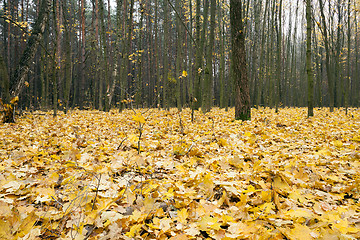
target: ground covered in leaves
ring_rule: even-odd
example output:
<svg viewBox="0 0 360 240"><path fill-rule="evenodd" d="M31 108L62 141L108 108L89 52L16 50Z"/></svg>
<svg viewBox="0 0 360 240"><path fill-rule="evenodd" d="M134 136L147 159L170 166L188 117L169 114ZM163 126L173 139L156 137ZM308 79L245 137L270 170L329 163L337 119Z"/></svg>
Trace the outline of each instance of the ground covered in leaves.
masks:
<svg viewBox="0 0 360 240"><path fill-rule="evenodd" d="M360 110L351 109L347 116L342 109L331 113L324 109L315 111L315 117L306 119L306 109L280 109L279 115L270 109L252 110L252 122L233 121L234 110L214 109L205 115L195 111L195 121L191 123L191 110L175 110L165 111L155 109L104 113L96 111L74 111L54 117L50 113L42 112L26 113L13 124L0 124L0 239L302 239L360 239Z"/></svg>

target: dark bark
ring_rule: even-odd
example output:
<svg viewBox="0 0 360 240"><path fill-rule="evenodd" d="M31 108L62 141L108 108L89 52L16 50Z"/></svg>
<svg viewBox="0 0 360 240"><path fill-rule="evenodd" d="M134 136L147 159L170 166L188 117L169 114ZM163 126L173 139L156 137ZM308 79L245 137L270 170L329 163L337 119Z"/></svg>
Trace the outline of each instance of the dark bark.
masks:
<svg viewBox="0 0 360 240"><path fill-rule="evenodd" d="M219 32L220 38L219 36L220 42L220 65L219 69L220 95L220 107L224 109L226 105L227 107L227 103L228 103L225 91L226 90L225 75L225 24L223 18L223 8L221 5L219 8L219 21L218 19L219 27ZM224 5L224 0L222 0L222 5Z"/></svg>
<svg viewBox="0 0 360 240"><path fill-rule="evenodd" d="M85 29L85 0L81 0L80 5L80 17L81 37L81 44L79 44L80 48L81 57L80 62L80 80L79 99L79 106L82 110L84 106L83 106L85 98L85 66L86 68L85 61L86 48Z"/></svg>
<svg viewBox="0 0 360 240"><path fill-rule="evenodd" d="M183 41L182 36L182 26L181 22L183 21L182 16L182 2L181 0L177 0L175 4L176 11L180 14L176 18L176 27L177 37L176 42L177 40L176 53L176 67L175 71L176 85L176 104L178 109L181 110L182 106L181 99L181 85L182 79L181 75L182 69L181 70L182 54L182 45Z"/></svg>
<svg viewBox="0 0 360 240"><path fill-rule="evenodd" d="M37 48L42 37L48 20L50 8L51 5L50 0L42 0L40 9L39 14L36 20L32 29L31 35L27 41L27 45L22 55L12 80L14 86L11 91L11 97L19 96L24 86L26 76L30 68L30 66L35 55Z"/></svg>
<svg viewBox="0 0 360 240"><path fill-rule="evenodd" d="M281 88L282 70L283 66L282 61L282 0L280 0L278 12L279 12L278 17L277 39L278 40L277 53L277 73L276 88L275 86L276 91L275 102L276 108L275 112L277 113L279 110L279 106L281 98Z"/></svg>
<svg viewBox="0 0 360 240"><path fill-rule="evenodd" d="M70 90L72 77L72 53L70 31L70 22L69 17L67 14L68 12L67 1L62 1L62 8L64 23L64 34L65 42L64 40L65 48L65 67L64 72L65 70L64 77L64 95L65 113L66 113L69 107L70 94Z"/></svg>
<svg viewBox="0 0 360 240"><path fill-rule="evenodd" d="M255 103L257 107L259 107L261 103L261 97L263 89L265 72L264 61L265 60L264 55L265 42L267 38L267 34L265 34L266 21L265 20L268 12L269 0L266 0L264 12L264 17L261 36L261 40L260 57L258 80L258 86L254 87L258 90L256 90L256 94L252 95L256 98Z"/></svg>
<svg viewBox="0 0 360 240"><path fill-rule="evenodd" d="M168 54L169 50L169 33L168 35L169 29L169 6L168 1L164 1L164 33L163 52L164 50L163 57L163 107L167 109L169 109L170 108L169 103L169 97L170 99L169 92L169 79L168 81L169 75L169 58Z"/></svg>
<svg viewBox="0 0 360 240"><path fill-rule="evenodd" d="M203 112L207 112L210 111L212 103L211 98L212 100L212 92L213 72L213 68L212 64L213 60L213 50L215 39L215 22L216 4L216 0L211 0L210 19L210 27L209 42L207 47L206 62L205 75L203 89L202 108Z"/></svg>
<svg viewBox="0 0 360 240"><path fill-rule="evenodd" d="M328 89L330 101L330 112L334 112L334 84L333 75L331 74L330 57L330 49L328 36L328 32L325 15L324 10L324 4L323 0L319 0L320 6L320 11L322 23L322 32L324 39L324 41L326 56L325 62L328 81Z"/></svg>
<svg viewBox="0 0 360 240"><path fill-rule="evenodd" d="M247 72L246 60L245 43L245 37L244 26L242 16L242 0L230 0L230 23L231 27L232 53L231 59L232 59L231 65L232 67L232 76L234 80L235 90L235 120L250 120L251 118L250 98L248 81Z"/></svg>
<svg viewBox="0 0 360 240"><path fill-rule="evenodd" d="M0 54L0 77L1 81L2 97L4 102L8 102L10 101L9 86L10 82L9 81L9 77L6 64L1 53Z"/></svg>
<svg viewBox="0 0 360 240"><path fill-rule="evenodd" d="M306 0L306 10L307 30L307 39L306 60L306 66L308 82L308 117L310 117L314 115L313 108L313 91L314 85L313 80L312 61L311 56L312 51L311 47L312 35L312 28L311 7L311 0Z"/></svg>
<svg viewBox="0 0 360 240"><path fill-rule="evenodd" d="M33 26L31 34L29 38L25 49L20 59L19 63L11 81L14 85L10 92L10 98L12 99L10 102L11 108L5 114L4 122L14 122L14 111L16 103L15 99L17 99L21 93L24 87L25 83L25 79L30 68L30 66L36 53L37 48L42 37L49 17L49 13L51 4L50 0L42 0L38 16Z"/></svg>
<svg viewBox="0 0 360 240"><path fill-rule="evenodd" d="M108 50L108 45L106 35L105 21L104 12L104 4L103 0L99 0L99 12L100 28L101 28L100 32L102 49L101 48L102 53L101 56L102 54L101 64L103 72L104 82L99 84L105 84L106 88L106 92L104 108L100 110L110 111L110 90L109 81L110 83L109 76L109 63Z"/></svg>

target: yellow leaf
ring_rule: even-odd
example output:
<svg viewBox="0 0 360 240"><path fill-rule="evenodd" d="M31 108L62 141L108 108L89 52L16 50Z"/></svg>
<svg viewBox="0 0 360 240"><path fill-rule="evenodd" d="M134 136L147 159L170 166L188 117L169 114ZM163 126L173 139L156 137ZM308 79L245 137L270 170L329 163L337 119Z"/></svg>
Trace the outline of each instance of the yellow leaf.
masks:
<svg viewBox="0 0 360 240"><path fill-rule="evenodd" d="M291 188L285 180L286 179L281 176L282 175L277 175L274 177L273 184L274 188L278 191L287 193L291 191Z"/></svg>
<svg viewBox="0 0 360 240"><path fill-rule="evenodd" d="M261 212L261 214L264 213L268 214L271 213L272 210L275 210L275 206L274 203L270 202L268 202L260 206Z"/></svg>
<svg viewBox="0 0 360 240"><path fill-rule="evenodd" d="M222 221L224 224L228 224L229 222L233 222L234 220L235 219L231 216L226 215L222 215Z"/></svg>
<svg viewBox="0 0 360 240"><path fill-rule="evenodd" d="M203 178L203 181L204 187L206 191L209 195L212 195L213 191L215 184L214 186L213 178L211 174L212 173L210 173L206 174Z"/></svg>
<svg viewBox="0 0 360 240"><path fill-rule="evenodd" d="M2 201L0 201L0 217L10 217L12 215L11 210L9 204L6 203Z"/></svg>
<svg viewBox="0 0 360 240"><path fill-rule="evenodd" d="M19 98L17 95L16 97L12 98L10 102L12 104L13 104L17 102L18 102Z"/></svg>
<svg viewBox="0 0 360 240"><path fill-rule="evenodd" d="M333 141L332 143L335 147L340 148L344 145L343 144L341 141L337 140Z"/></svg>
<svg viewBox="0 0 360 240"><path fill-rule="evenodd" d="M149 195L145 198L144 203L145 211L148 212L150 212L154 207L155 201L156 199L151 197L151 195Z"/></svg>
<svg viewBox="0 0 360 240"><path fill-rule="evenodd" d="M9 221L4 220L0 219L0 239L13 239L13 237L11 231L11 225Z"/></svg>
<svg viewBox="0 0 360 240"><path fill-rule="evenodd" d="M142 113L137 113L136 115L132 115L133 120L136 122L143 124L145 123L145 118L140 114Z"/></svg>
<svg viewBox="0 0 360 240"><path fill-rule="evenodd" d="M195 237L196 235L200 234L200 232L196 224L195 223L190 225L192 226L188 229L187 229L184 231L187 235Z"/></svg>
<svg viewBox="0 0 360 240"><path fill-rule="evenodd" d="M222 138L221 137L218 141L219 146L224 147L228 145L227 140Z"/></svg>
<svg viewBox="0 0 360 240"><path fill-rule="evenodd" d="M198 225L199 229L204 231L208 230L208 228L216 230L219 230L221 225L218 221L220 219L209 216L204 216L198 223Z"/></svg>
<svg viewBox="0 0 360 240"><path fill-rule="evenodd" d="M84 221L84 223L88 224L92 224L94 223L96 218L97 218L99 210L98 212L98 210L94 210L92 211L88 214L87 215Z"/></svg>
<svg viewBox="0 0 360 240"><path fill-rule="evenodd" d="M111 224L111 222L108 218L103 224L104 229L105 228Z"/></svg>
<svg viewBox="0 0 360 240"><path fill-rule="evenodd" d="M29 231L33 228L34 224L37 220L38 218L35 214L34 212L31 212L22 222L20 227L19 228L20 230L21 231L16 234L16 239L17 239L24 236L29 233Z"/></svg>
<svg viewBox="0 0 360 240"><path fill-rule="evenodd" d="M300 224L294 224L295 227L289 231L285 231L287 232L286 236L290 239L297 240L311 240L315 239L312 237L317 234L316 233L311 231L308 227Z"/></svg>
<svg viewBox="0 0 360 240"><path fill-rule="evenodd" d="M186 224L187 223L188 213L186 208L181 209L179 212L178 210L177 217L178 221L184 224Z"/></svg>
<svg viewBox="0 0 360 240"><path fill-rule="evenodd" d="M256 190L254 186L250 185L247 189L248 190L244 190L243 193L251 193L261 191L260 189L258 190Z"/></svg>
<svg viewBox="0 0 360 240"><path fill-rule="evenodd" d="M227 195L227 193L224 189L223 192L222 196L218 201L218 205L219 207L223 205L224 204L228 206L230 206L230 201Z"/></svg>
<svg viewBox="0 0 360 240"><path fill-rule="evenodd" d="M160 229L159 227L160 223L160 219L156 217L155 216L152 220L152 221L153 222L146 225L153 229ZM162 209L161 207L160 209Z"/></svg>
<svg viewBox="0 0 360 240"><path fill-rule="evenodd" d="M290 193L288 197L289 198L297 202L298 200L301 204L302 203L306 202L306 199L305 198L298 189L296 189L291 192Z"/></svg>
<svg viewBox="0 0 360 240"><path fill-rule="evenodd" d="M360 142L360 135L358 136L356 136L350 140L357 142Z"/></svg>
<svg viewBox="0 0 360 240"><path fill-rule="evenodd" d="M252 133L250 132L246 132L244 135L244 136L249 137L253 136L252 135Z"/></svg>
<svg viewBox="0 0 360 240"><path fill-rule="evenodd" d="M169 188L167 192L165 193L164 194L165 199L170 199L174 197L174 189L173 188Z"/></svg>
<svg viewBox="0 0 360 240"><path fill-rule="evenodd" d="M311 212L304 209L298 209L294 210L292 209L285 213L286 216L288 216L293 219L300 218L312 218L313 216L313 214Z"/></svg>
<svg viewBox="0 0 360 240"><path fill-rule="evenodd" d="M36 192L38 195L36 199L36 202L45 202L50 201L54 198L52 198L55 194L55 190L52 188L36 188Z"/></svg>
<svg viewBox="0 0 360 240"><path fill-rule="evenodd" d="M243 158L239 158L241 157L237 155L235 156L231 158L230 157L228 161L231 166L233 166L238 169L242 169L243 165Z"/></svg>
<svg viewBox="0 0 360 240"><path fill-rule="evenodd" d="M187 77L188 76L187 71L184 70L182 73L182 77Z"/></svg>
<svg viewBox="0 0 360 240"><path fill-rule="evenodd" d="M265 202L267 202L271 201L271 191L262 191L260 197L261 195L261 199Z"/></svg>
<svg viewBox="0 0 360 240"><path fill-rule="evenodd" d="M142 228L142 224L137 224L132 226L131 225L130 231L125 234L126 236L131 237L131 238L136 236L141 229Z"/></svg>
<svg viewBox="0 0 360 240"><path fill-rule="evenodd" d="M143 219L142 214L139 210L135 210L132 214L130 218L131 220L135 222L139 222Z"/></svg>
<svg viewBox="0 0 360 240"><path fill-rule="evenodd" d="M349 230L353 230L351 229L349 229L348 222L346 219L342 219L337 221L335 222L337 223L333 223L332 227L336 229L341 233L343 234L347 234Z"/></svg>
<svg viewBox="0 0 360 240"><path fill-rule="evenodd" d="M169 218L164 218L160 220L160 228L162 231L163 232L167 232L171 227L170 225L173 221Z"/></svg>
<svg viewBox="0 0 360 240"><path fill-rule="evenodd" d="M131 144L131 147L135 148L136 150L138 147L139 136L135 134L130 134L128 137L129 140Z"/></svg>

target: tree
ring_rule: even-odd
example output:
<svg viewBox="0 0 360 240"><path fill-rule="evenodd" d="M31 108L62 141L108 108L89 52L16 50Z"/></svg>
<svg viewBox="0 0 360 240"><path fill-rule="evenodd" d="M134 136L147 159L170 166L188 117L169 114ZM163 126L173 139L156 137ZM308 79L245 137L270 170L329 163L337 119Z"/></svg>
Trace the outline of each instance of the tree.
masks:
<svg viewBox="0 0 360 240"><path fill-rule="evenodd" d="M21 57L18 65L13 77L12 81L14 84L10 92L11 101L5 104L11 104L7 112L5 112L4 122L14 122L14 111L17 100L23 89L25 85L25 78L29 70L37 49L37 47L43 35L46 25L48 21L51 4L50 0L42 0L38 16L34 24L29 38L25 49Z"/></svg>
<svg viewBox="0 0 360 240"><path fill-rule="evenodd" d="M70 95L70 91L72 76L72 57L71 36L70 38L71 31L70 29L71 25L69 19L67 1L62 1L62 10L64 21L64 33L65 43L64 41L65 49L65 69L64 91L65 113L66 113L69 108Z"/></svg>
<svg viewBox="0 0 360 240"><path fill-rule="evenodd" d="M183 5L181 0L177 0L175 3L175 8L177 12L179 14L176 18L176 27L177 37L176 42L177 40L176 47L176 67L175 71L176 87L176 104L178 109L181 110L182 106L181 99L181 91L182 73L182 69L181 64L183 60L182 53L183 55L183 51L182 42L183 42L182 35L182 26L181 22L183 21L182 16L182 5Z"/></svg>
<svg viewBox="0 0 360 240"><path fill-rule="evenodd" d="M163 57L163 79L162 77L163 83L163 106L166 110L170 108L169 103L169 74L169 55L168 57L169 49L169 33L168 35L170 25L169 22L169 5L167 0L164 0L163 5L164 3L164 31L163 50L164 50Z"/></svg>
<svg viewBox="0 0 360 240"><path fill-rule="evenodd" d="M202 101L202 109L205 113L206 112L210 111L212 103L211 98L212 100L212 93L213 71L213 48L215 39L215 24L216 4L216 0L211 0L210 17L210 29L209 40L207 48L206 63L205 74L203 92L204 90Z"/></svg>
<svg viewBox="0 0 360 240"><path fill-rule="evenodd" d="M275 100L276 110L274 111L278 112L281 96L281 88L282 70L283 66L282 61L282 0L280 0L280 2L278 8L278 21L277 36L278 44L277 55L278 53L277 60L278 61L277 64L278 64L277 69L277 74L276 89L276 93Z"/></svg>
<svg viewBox="0 0 360 240"><path fill-rule="evenodd" d="M219 20L218 21L219 27L220 53L219 51L220 57L219 75L220 89L220 107L224 109L226 105L227 107L228 102L226 97L225 88L226 90L225 77L225 25L225 21L223 18L223 10L224 0L222 0L221 4L219 8L219 12L218 16Z"/></svg>
<svg viewBox="0 0 360 240"><path fill-rule="evenodd" d="M231 57L232 75L235 87L235 120L250 120L251 118L250 98L248 82L247 73L246 61L245 42L245 38L244 25L242 15L242 0L230 0L230 17L231 33L232 53Z"/></svg>
<svg viewBox="0 0 360 240"><path fill-rule="evenodd" d="M345 86L344 95L345 100L344 103L346 110L346 115L348 112L349 98L348 98L350 90L349 89L351 79L350 72L351 66L350 68L351 50L351 16L350 18L351 12L351 2L352 1L348 0L347 9L348 18L347 22L348 26L348 30L347 34L348 36L347 43L348 41L347 64L347 76L345 79Z"/></svg>
<svg viewBox="0 0 360 240"><path fill-rule="evenodd" d="M85 16L86 0L80 0L80 11L79 9L80 15L80 28L81 26L80 34L81 44L79 44L81 56L80 61L80 87L79 92L80 102L80 109L84 108L83 107L85 95L85 70L86 66L85 61L86 55L85 57L86 52L86 48L85 29Z"/></svg>
<svg viewBox="0 0 360 240"><path fill-rule="evenodd" d="M314 115L313 110L313 85L314 87L313 78L312 63L311 56L312 51L311 47L312 35L312 28L311 7L311 0L306 0L306 10L307 30L307 39L306 60L306 66L308 82L308 117L310 117Z"/></svg>
<svg viewBox="0 0 360 240"><path fill-rule="evenodd" d="M1 87L3 91L3 100L4 102L8 102L10 101L9 86L9 77L5 61L4 60L2 54L0 54L0 78L2 79L1 83Z"/></svg>
<svg viewBox="0 0 360 240"><path fill-rule="evenodd" d="M326 69L328 81L328 89L330 100L330 112L334 112L334 84L333 75L331 74L330 57L330 49L329 42L327 25L324 10L324 5L323 0L319 0L320 7L320 11L322 23L322 25L321 29L324 41L326 57L325 63L326 65Z"/></svg>
<svg viewBox="0 0 360 240"><path fill-rule="evenodd" d="M105 84L107 90L106 91L106 95L104 100L105 102L104 107L105 108L100 110L110 111L110 99L109 72L109 63L107 45L106 33L104 11L104 4L103 0L99 0L99 9L100 25L101 29L100 33L101 37L101 44L102 46L101 53L102 59L101 57L103 75L104 77L104 83L100 82L101 85Z"/></svg>

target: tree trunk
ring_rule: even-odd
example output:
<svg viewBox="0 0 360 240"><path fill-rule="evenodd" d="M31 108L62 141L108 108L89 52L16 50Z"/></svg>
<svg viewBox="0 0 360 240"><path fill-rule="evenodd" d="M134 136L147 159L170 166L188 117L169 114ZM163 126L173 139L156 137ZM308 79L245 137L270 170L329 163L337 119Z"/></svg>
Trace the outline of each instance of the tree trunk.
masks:
<svg viewBox="0 0 360 240"><path fill-rule="evenodd" d="M351 16L350 18L351 11L351 7L350 0L348 0L348 5L347 9L348 17L348 27L347 40L348 44L347 61L347 76L345 79L345 84L344 89L345 87L344 94L344 103L346 111L346 115L348 113L349 97L349 88L351 79L350 72L350 66L351 48Z"/></svg>
<svg viewBox="0 0 360 240"><path fill-rule="evenodd" d="M277 73L276 88L275 86L276 91L275 102L276 108L275 112L278 113L281 96L281 88L282 70L283 66L282 61L282 0L280 0L279 7L278 12L279 10L278 19L278 44L278 49L277 55L278 53L277 60Z"/></svg>
<svg viewBox="0 0 360 240"><path fill-rule="evenodd" d="M250 120L251 118L250 98L248 82L247 73L246 61L245 40L245 35L243 22L242 15L242 0L230 0L230 19L232 47L232 57L231 55L232 63L232 77L234 78L235 88L235 120Z"/></svg>
<svg viewBox="0 0 360 240"><path fill-rule="evenodd" d="M117 38L117 42L116 46L117 52L118 57L114 59L117 59L117 65L116 75L113 80L108 97L109 103L111 105L112 100L114 96L115 90L116 85L120 82L121 72L121 66L120 66L122 62L120 60L122 59L119 57L121 50L121 46L120 48L121 42L121 31L122 27L121 20L121 7L123 3L123 1L121 0L117 0L116 3L117 3L116 12Z"/></svg>
<svg viewBox="0 0 360 240"><path fill-rule="evenodd" d="M268 12L269 0L266 0L264 12L263 24L262 28L261 41L260 60L259 67L259 75L258 73L259 82L258 86L255 86L256 90L257 88L256 95L254 93L254 95L256 98L255 104L259 107L261 103L261 97L263 89L265 72L264 61L264 51L267 34L265 34L266 21L266 17Z"/></svg>
<svg viewBox="0 0 360 240"><path fill-rule="evenodd" d="M54 3L53 9L54 23L56 27L55 34L56 40L53 57L53 110L53 115L55 116L57 115L58 103L58 87L60 75L61 61L61 40L60 25L62 25L61 20L61 11L60 4L59 0L54 0L53 5Z"/></svg>
<svg viewBox="0 0 360 240"><path fill-rule="evenodd" d="M72 79L72 53L71 40L70 33L71 35L70 26L71 26L69 21L68 8L66 4L67 1L62 1L62 11L64 15L64 34L65 42L64 40L65 48L65 69L64 95L65 113L67 112L69 108L70 94L70 90Z"/></svg>
<svg viewBox="0 0 360 240"><path fill-rule="evenodd" d="M1 84L2 93L2 97L4 102L7 103L10 101L9 86L10 83L9 80L8 70L4 59L3 60L3 56L0 52L0 79L2 79Z"/></svg>
<svg viewBox="0 0 360 240"><path fill-rule="evenodd" d="M175 5L176 11L181 15L176 17L176 29L177 35L176 58L176 68L175 72L176 84L176 101L177 107L180 111L182 107L181 100L181 92L182 72L181 66L182 58L182 42L183 44L182 35L182 25L181 21L184 21L179 17L182 16L182 1L180 0L175 1Z"/></svg>
<svg viewBox="0 0 360 240"><path fill-rule="evenodd" d="M193 95L194 91L193 65L194 58L193 60L194 54L194 47L193 43L192 38L188 37L187 50L188 48L188 60L187 64L188 74L187 80L188 84L188 96L187 100L189 104L192 102ZM189 5L189 18L188 22L189 22L188 28L191 34L193 34L193 19L192 14L193 16L192 5L192 1L188 1Z"/></svg>
<svg viewBox="0 0 360 240"><path fill-rule="evenodd" d="M333 83L334 85L333 77L331 73L330 60L330 50L328 38L328 32L325 15L324 10L324 5L323 0L319 0L320 7L320 11L322 22L323 27L322 28L322 32L324 39L325 49L326 53L326 57L325 61L327 74L328 82L328 89L330 101L330 112L334 112L334 90Z"/></svg>
<svg viewBox="0 0 360 240"><path fill-rule="evenodd" d="M86 68L85 61L85 56L86 52L85 51L86 47L85 30L85 1L87 0L81 0L80 5L80 34L81 38L80 51L81 56L80 65L80 80L79 99L79 105L80 109L83 109L84 105L85 95L85 66Z"/></svg>
<svg viewBox="0 0 360 240"><path fill-rule="evenodd" d="M159 47L158 28L158 0L155 0L155 16L154 25L155 37L154 35L155 41L154 45L155 51L155 75L155 87L154 92L155 90L156 107L160 108L161 104L161 90L160 85L161 85L160 81L161 77L159 63Z"/></svg>
<svg viewBox="0 0 360 240"><path fill-rule="evenodd" d="M131 52L131 42L132 38L133 22L134 0L130 0L130 9L128 10L127 8L128 0L126 0L126 5L124 8L124 16L127 16L126 22L127 31L125 28L126 36L124 42L123 65L121 87L121 101L123 101L131 97L128 93L130 85L128 83L129 73L130 75L129 68L130 64L129 60L129 56ZM124 108L123 107L123 104L122 103L120 109ZM129 12L129 14L127 14L127 9Z"/></svg>
<svg viewBox="0 0 360 240"><path fill-rule="evenodd" d="M220 78L219 76L220 88L220 108L224 108L228 106L228 99L226 95L226 85L227 87L225 80L225 54L226 56L225 49L225 21L223 18L224 15L223 10L224 0L222 0L222 6L219 7L219 21L218 19L219 25L219 30L220 38L219 36L220 42L220 65L219 72Z"/></svg>
<svg viewBox="0 0 360 240"><path fill-rule="evenodd" d="M314 115L313 110L313 80L312 61L311 57L312 53L311 45L312 37L312 28L311 7L311 0L306 0L306 11L307 31L307 39L306 44L307 42L306 57L306 66L308 82L308 117L310 117Z"/></svg>
<svg viewBox="0 0 360 240"><path fill-rule="evenodd" d="M203 25L202 29L201 36L200 35L201 28L200 21L200 0L197 0L196 13L196 39L197 47L195 63L195 75L194 90L193 109L199 109L201 105L202 97L201 89L202 85L203 65L204 52L205 34L207 30L207 23L209 3L209 0L205 0L204 10L203 17Z"/></svg>
<svg viewBox="0 0 360 240"><path fill-rule="evenodd" d="M216 4L216 0L211 0L210 19L210 28L209 41L206 58L206 65L204 83L203 89L202 108L203 112L207 112L210 111L212 103L212 90L213 72L213 68L212 64L213 60L213 50L215 39L215 24ZM206 18L205 21L207 20Z"/></svg>
<svg viewBox="0 0 360 240"><path fill-rule="evenodd" d="M41 39L44 32L49 15L50 7L51 5L50 0L42 0L40 9L39 14L36 20L32 29L31 35L28 40L26 48L23 53L14 75L13 78L14 87L11 91L11 97L19 96L24 86L26 76L28 72L34 56L36 52L38 44Z"/></svg>
<svg viewBox="0 0 360 240"><path fill-rule="evenodd" d="M169 41L169 5L167 0L164 0L164 36L163 49L164 53L163 60L163 107L168 110L169 108L169 91L168 87L169 83L168 77L169 70L168 72L169 64L169 60L168 51L169 45L168 47Z"/></svg>
<svg viewBox="0 0 360 240"><path fill-rule="evenodd" d="M13 99L19 96L24 87L25 83L25 78L29 70L37 49L37 47L42 37L49 17L50 7L51 5L50 0L42 0L41 5L38 16L33 26L31 34L29 38L25 49L21 57L12 81L15 84L10 93L10 98ZM13 101L12 105L12 109L8 112L10 117L4 119L3 118L4 122L14 122L14 109L17 101Z"/></svg>
<svg viewBox="0 0 360 240"><path fill-rule="evenodd" d="M354 106L358 107L360 106L360 102L359 89L360 83L359 64L359 54L358 35L358 24L355 24L355 67L355 71L353 77L354 77L353 86L353 90L352 94L353 102L352 102ZM354 11L354 22L357 23L357 11ZM355 5L354 8L355 9L356 9Z"/></svg>
<svg viewBox="0 0 360 240"><path fill-rule="evenodd" d="M142 48L144 33L143 27L144 17L145 11L144 4L141 0L141 2L139 2L140 6L140 18L138 35L137 52L138 57L137 62L138 67L137 68L136 91L135 89L135 100L137 107L141 107L142 104L144 99L144 95L143 82L144 82L143 75L143 55L145 54Z"/></svg>

